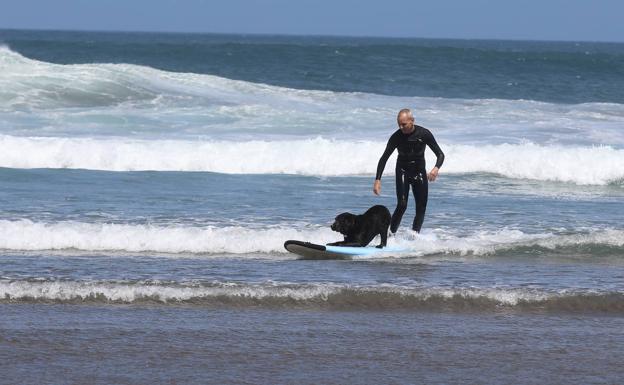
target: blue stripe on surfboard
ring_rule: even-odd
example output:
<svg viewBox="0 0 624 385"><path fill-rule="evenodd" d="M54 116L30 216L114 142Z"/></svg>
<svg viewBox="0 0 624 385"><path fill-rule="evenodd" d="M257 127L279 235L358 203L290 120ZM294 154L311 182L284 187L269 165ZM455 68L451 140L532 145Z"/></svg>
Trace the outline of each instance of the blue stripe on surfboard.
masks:
<svg viewBox="0 0 624 385"><path fill-rule="evenodd" d="M375 247L358 247L336 246L332 246L326 245L325 247L327 252L330 252L340 254L356 256L369 256L374 254L391 252L398 253L403 252L407 252L407 249L392 247L377 248Z"/></svg>

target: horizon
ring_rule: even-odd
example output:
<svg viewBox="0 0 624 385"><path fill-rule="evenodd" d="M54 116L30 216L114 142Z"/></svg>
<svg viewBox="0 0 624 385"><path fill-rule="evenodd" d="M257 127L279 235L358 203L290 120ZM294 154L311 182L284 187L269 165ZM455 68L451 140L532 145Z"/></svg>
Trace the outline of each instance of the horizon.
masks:
<svg viewBox="0 0 624 385"><path fill-rule="evenodd" d="M69 32L84 33L100 33L121 34L125 33L148 34L192 35L242 36L265 37L317 37L355 39L392 39L415 40L436 40L459 41L497 41L520 42L567 43L587 43L624 44L624 39L620 41L612 40L571 40L539 39L517 38L492 38L470 37L436 37L414 36L389 36L367 35L347 35L325 34L272 33L256 32L243 33L241 32L218 32L202 31L138 30L109 30L87 29L74 29L70 28L66 29L34 28L0 28L0 31L27 32L53 32L65 33Z"/></svg>

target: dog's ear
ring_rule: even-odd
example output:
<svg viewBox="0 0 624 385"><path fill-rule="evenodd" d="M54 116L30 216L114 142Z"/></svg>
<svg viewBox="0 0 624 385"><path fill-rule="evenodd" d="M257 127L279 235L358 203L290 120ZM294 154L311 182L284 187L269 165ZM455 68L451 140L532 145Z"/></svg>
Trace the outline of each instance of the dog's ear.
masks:
<svg viewBox="0 0 624 385"><path fill-rule="evenodd" d="M351 229L355 226L356 222L356 216L350 213L345 213L346 215L344 216L345 224L349 227L347 228Z"/></svg>

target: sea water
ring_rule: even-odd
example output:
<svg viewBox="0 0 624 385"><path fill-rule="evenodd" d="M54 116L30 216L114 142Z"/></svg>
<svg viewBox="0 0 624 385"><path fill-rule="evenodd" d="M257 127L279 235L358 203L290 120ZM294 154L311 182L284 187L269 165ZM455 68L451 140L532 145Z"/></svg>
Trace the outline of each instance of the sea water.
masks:
<svg viewBox="0 0 624 385"><path fill-rule="evenodd" d="M624 44L611 43L492 41L175 34L0 31L0 367L5 383L206 383L570 383L616 383L621 381L624 334ZM415 208L412 195L401 228L388 244L409 250L399 255L343 261L301 261L282 247L288 238L324 244L342 239L328 227L340 212L361 213L376 203L395 209L393 156L385 168L380 198L371 193L377 162L396 126L396 112L411 107L417 123L430 129L447 156L438 180L430 185L427 214L421 235L409 231ZM428 169L436 162L428 150Z"/></svg>

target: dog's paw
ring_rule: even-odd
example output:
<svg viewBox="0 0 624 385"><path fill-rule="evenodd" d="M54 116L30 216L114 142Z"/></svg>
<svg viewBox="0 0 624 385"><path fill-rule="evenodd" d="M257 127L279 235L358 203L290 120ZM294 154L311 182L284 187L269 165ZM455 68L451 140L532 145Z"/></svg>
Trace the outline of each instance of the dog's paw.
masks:
<svg viewBox="0 0 624 385"><path fill-rule="evenodd" d="M380 244L380 245L375 246L376 248L381 249L384 247L384 246Z"/></svg>

